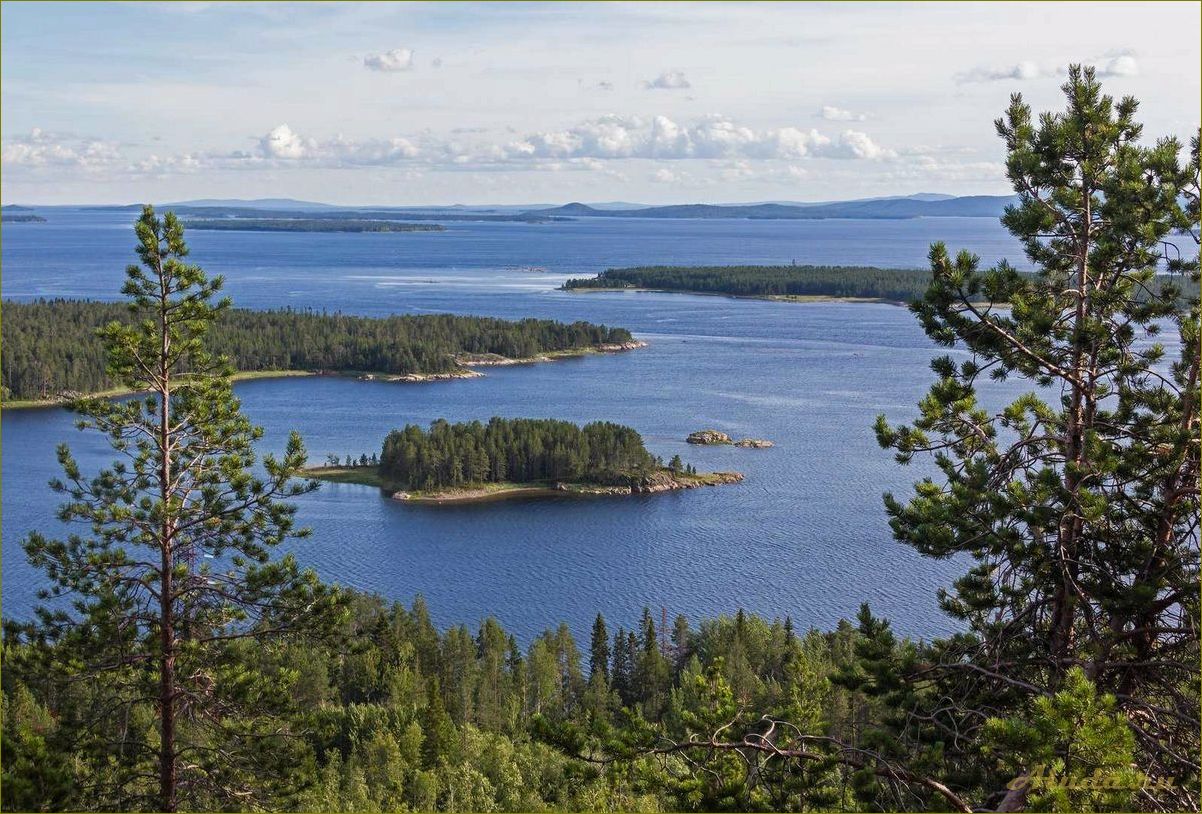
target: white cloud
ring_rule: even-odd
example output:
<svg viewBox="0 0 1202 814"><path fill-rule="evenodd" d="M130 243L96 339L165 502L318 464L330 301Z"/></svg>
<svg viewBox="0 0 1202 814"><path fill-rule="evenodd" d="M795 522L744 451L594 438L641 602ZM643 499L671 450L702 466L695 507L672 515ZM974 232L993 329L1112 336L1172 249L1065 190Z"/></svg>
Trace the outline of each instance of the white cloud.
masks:
<svg viewBox="0 0 1202 814"><path fill-rule="evenodd" d="M1139 74L1139 66L1132 52L1119 52L1098 63L1098 77L1131 77Z"/></svg>
<svg viewBox="0 0 1202 814"><path fill-rule="evenodd" d="M955 75L956 81L962 83L1005 81L1026 81L1049 78L1062 78L1068 74L1068 64L1062 63L1054 65L1027 60L1009 66L988 68L980 67ZM1134 51L1127 48L1084 60L1082 64L1095 66L1098 78L1126 77L1139 75L1139 67Z"/></svg>
<svg viewBox="0 0 1202 814"><path fill-rule="evenodd" d="M667 168L659 168L650 176L650 180L655 183L668 184L680 183L684 178L683 174Z"/></svg>
<svg viewBox="0 0 1202 814"><path fill-rule="evenodd" d="M385 72L396 72L407 71L413 68L413 50L408 48L397 48L384 52L366 56L363 61L364 66L371 70ZM438 64L442 64L439 59Z"/></svg>
<svg viewBox="0 0 1202 814"><path fill-rule="evenodd" d="M816 115L820 118L829 121L864 121L868 119L868 115L864 113L860 113L830 105L824 105Z"/></svg>
<svg viewBox="0 0 1202 814"><path fill-rule="evenodd" d="M647 89L687 89L691 87L691 84L681 70L669 70L662 73L653 80L643 82L643 86Z"/></svg>
<svg viewBox="0 0 1202 814"><path fill-rule="evenodd" d="M680 124L661 114L648 121L635 117L625 117L611 114L564 130L531 134L504 147L502 152L507 159L557 159L574 157L668 159L795 159L808 157L881 160L895 157L896 153L877 144L865 133L847 130L832 139L812 129L807 131L792 127L758 130L739 124L724 116L710 115L688 124Z"/></svg>
<svg viewBox="0 0 1202 814"><path fill-rule="evenodd" d="M91 170L110 166L120 160L120 150L116 143L94 139L87 139L46 132L34 127L28 134L5 140L0 151L0 162L7 167L73 167Z"/></svg>

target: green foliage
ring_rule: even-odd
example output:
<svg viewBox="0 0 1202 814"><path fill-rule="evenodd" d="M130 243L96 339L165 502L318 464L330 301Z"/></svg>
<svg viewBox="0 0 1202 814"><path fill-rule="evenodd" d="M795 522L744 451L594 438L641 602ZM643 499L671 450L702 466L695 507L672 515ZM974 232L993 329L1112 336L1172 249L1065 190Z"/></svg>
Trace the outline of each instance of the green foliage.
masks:
<svg viewBox="0 0 1202 814"><path fill-rule="evenodd" d="M44 572L49 586L40 596L58 601L37 610L37 622L8 631L13 644L24 642L10 657L69 712L57 715L57 731L71 740L75 762L88 779L81 792L96 807L145 807L171 811L181 803L197 807L244 805L274 793L274 767L294 760L292 733L279 725L299 675L282 665L256 662L253 643L316 636L338 621L341 598L289 556L273 560L270 551L289 537L304 536L293 524L294 507L284 500L309 490L314 484L292 481L306 460L303 445L294 433L283 456L257 459L253 447L262 434L241 413L224 364L204 347L208 326L227 303L212 301L222 282L187 262L182 227L171 215L159 220L148 206L137 224L139 265L129 265L123 292L129 299L130 323L114 321L101 330L110 375L117 384L151 391L148 397L119 402L90 397L73 402L80 429L99 431L119 460L89 478L63 444L58 451L63 475L50 487L64 496L59 519L78 522L90 532L55 541L33 533L22 543L30 563ZM16 729L12 742L17 755L38 750L38 742ZM31 776L23 771L14 785L19 789Z"/></svg>
<svg viewBox="0 0 1202 814"><path fill-rule="evenodd" d="M507 419L494 417L486 424L477 422L451 424L443 420L433 422L427 432L414 424L390 433L384 441L378 470L382 478L397 487L420 490L497 482L530 483L544 480L604 484L626 484L653 471L657 463L643 445L642 438L634 429L608 422L593 422L582 427L569 422L547 419Z"/></svg>
<svg viewBox="0 0 1202 814"><path fill-rule="evenodd" d="M1113 696L1099 694L1080 668L1074 667L1066 675L1061 689L1053 695L1035 698L1029 716L988 719L983 733L985 753L995 755L1019 781L1010 784L1017 790L1027 786L1027 805L1035 811L1130 811L1136 792L1147 779L1133 767L1136 741Z"/></svg>
<svg viewBox="0 0 1202 814"><path fill-rule="evenodd" d="M395 316L376 318L286 310L260 312L237 309L219 309L206 336L206 346L214 356L225 356L238 371L300 370L386 373L390 374L443 373L461 369L460 358L493 354L510 358L527 358L546 352L587 349L598 345L633 341L629 331L581 322L566 324L548 320L526 319L517 321L450 315ZM3 341L0 345L0 383L7 399L46 399L64 392L100 392L120 385L107 371L106 349L96 330L115 321L128 321L128 309L124 304L66 300L42 300L26 303L6 300L3 304Z"/></svg>
<svg viewBox="0 0 1202 814"><path fill-rule="evenodd" d="M803 696L816 732L847 737L851 723L842 710L860 703L827 679L851 659L850 630L786 638L782 624L746 614L706 621L698 631L679 620L677 639L690 641L688 655L634 638L634 662L659 665L630 673L630 705L585 679L581 654L565 625L543 632L521 650L496 620L485 619L473 634L461 626L435 631L421 599L410 608L352 594L337 639L252 639L226 652L227 672L251 683L257 670L274 679L292 677L278 686L287 697L274 726L291 735L276 762L279 782L263 782L256 803L264 807L322 811L459 810L708 810L746 807L796 809L805 788L811 805L828 800L839 782L828 766L816 774L791 773L793 786L748 776L746 764L733 755L723 758L718 782L680 756L644 756L643 748L697 735L739 713L741 722L753 723L761 710L786 711ZM112 764L76 759L78 722L91 714L97 696L83 684L51 682L35 661L19 654L29 646L6 641L3 670L5 800L20 808L92 809L117 806L91 795L98 781L114 769ZM129 715L103 715L91 731L97 741L129 739L128 731L154 732L153 698L126 705ZM739 636L749 681L736 696L732 689L729 650ZM580 759L580 754L622 754L620 761L603 766ZM657 706L646 701L661 695L663 713L647 718ZM188 798L180 807L201 807L204 803ZM604 667L614 675L616 654ZM11 749L10 738L25 738Z"/></svg>
<svg viewBox="0 0 1202 814"><path fill-rule="evenodd" d="M1017 95L996 128L1007 146L1007 173L1020 199L1002 218L1038 271L1021 276L1005 262L985 271L967 250L953 257L941 243L931 247L932 283L913 311L932 340L967 353L934 360L935 381L913 425L896 427L878 418L877 438L905 464L916 456L932 456L941 477L919 481L909 501L885 496L895 537L931 557L968 556L976 563L940 601L970 632L933 643L920 664L879 659L892 688L888 706L907 712L886 722L879 737L896 744L913 765L938 755L948 779L1000 789L1010 780L976 759L985 718L1015 716L1033 707L1047 717L1054 711L1033 699L1079 689L1075 669L1082 668L1136 728L1136 764L1159 783L1139 804L1188 809L1198 807L1198 626L1199 575L1199 328L1197 256L1164 259L1164 242L1185 230L1197 241L1199 166L1196 138L1189 163L1174 138L1143 146L1135 99L1104 96L1092 69L1072 68L1065 90L1066 110L1036 117ZM1033 389L997 411L985 407L988 382L1018 377ZM1175 329L1180 348L1172 359L1158 337Z"/></svg>

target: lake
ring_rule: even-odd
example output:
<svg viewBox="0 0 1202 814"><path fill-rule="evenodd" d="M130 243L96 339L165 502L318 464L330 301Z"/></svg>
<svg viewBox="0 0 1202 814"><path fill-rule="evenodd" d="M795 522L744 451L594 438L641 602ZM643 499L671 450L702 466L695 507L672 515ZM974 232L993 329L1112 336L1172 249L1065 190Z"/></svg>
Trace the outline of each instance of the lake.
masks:
<svg viewBox="0 0 1202 814"><path fill-rule="evenodd" d="M676 454L703 470L738 470L747 476L742 484L650 496L518 501L454 507L409 506L390 501L371 488L330 483L299 500L299 519L314 535L287 547L324 578L406 602L423 593L442 626L494 616L523 640L565 620L583 641L599 610L613 626L635 624L644 606L696 619L743 609L770 617L791 616L798 627L830 627L868 601L904 635L931 637L954 629L937 608L935 593L966 569L963 560L927 560L892 539L880 499L886 490L901 493L930 470L923 464L901 467L875 441L871 424L879 412L896 421L910 419L933 377L928 366L936 350L906 309L885 304L789 303L653 293L566 293L555 290L566 278L624 265L780 263L923 267L931 240L1024 266L1020 248L993 219L960 218L898 221L676 221L601 219L546 224L452 223L441 233L331 234L191 232L192 260L223 276L236 305L260 309L285 306L370 315L437 312L598 322L630 328L649 347L627 353L487 370L484 379L398 385L336 378L256 380L236 386L247 414L266 429L264 449L279 449L293 428L303 435L312 458L377 451L386 432L407 423L512 416L618 421L641 431L651 451L667 459ZM3 297L71 297L116 299L134 244L131 212L45 209L46 223L3 226ZM72 429L72 417L60 408L3 412L3 612L10 617L27 617L40 581L18 546L26 532L64 533L53 514L58 498L44 485L56 470L54 447L66 439L87 470L112 458L101 441ZM683 438L701 428L770 439L777 446L763 450L689 446ZM990 403L1019 391L1014 382L989 392Z"/></svg>

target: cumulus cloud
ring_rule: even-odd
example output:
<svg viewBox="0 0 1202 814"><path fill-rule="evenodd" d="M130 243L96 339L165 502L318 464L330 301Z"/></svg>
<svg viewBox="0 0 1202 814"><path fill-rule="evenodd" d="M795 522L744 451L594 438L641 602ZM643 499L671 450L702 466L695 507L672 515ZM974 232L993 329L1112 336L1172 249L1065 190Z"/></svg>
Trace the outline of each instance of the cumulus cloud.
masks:
<svg viewBox="0 0 1202 814"><path fill-rule="evenodd" d="M413 60L414 54L413 50L408 48L397 48L385 52L369 55L364 58L363 63L365 67L371 70L385 72L399 72L411 70L414 64Z"/></svg>
<svg viewBox="0 0 1202 814"><path fill-rule="evenodd" d="M830 105L823 105L816 115L820 118L829 121L864 121L868 119L868 115L864 113L860 113Z"/></svg>
<svg viewBox="0 0 1202 814"><path fill-rule="evenodd" d="M956 75L956 81L962 83L1005 81L1027 81L1048 78L1057 78L1065 76L1068 71L1068 65L1063 63L1054 65L1025 60L1008 66L998 67L979 67ZM1125 49L1109 52L1100 56L1084 60L1084 64L1096 66L1098 78L1125 77L1138 75L1139 67L1134 50Z"/></svg>
<svg viewBox="0 0 1202 814"><path fill-rule="evenodd" d="M120 160L120 151L116 143L47 132L34 127L28 134L6 139L0 149L0 161L6 167L72 167L90 170L111 166Z"/></svg>
<svg viewBox="0 0 1202 814"><path fill-rule="evenodd" d="M651 80L642 82L645 89L662 89L666 90L681 89L687 89L691 87L691 84L681 70L669 70L662 73L657 77Z"/></svg>
<svg viewBox="0 0 1202 814"><path fill-rule="evenodd" d="M661 115L645 120L639 117L607 115L564 130L535 133L504 146L502 153L509 159L554 159L587 157L616 159L631 158L672 160L689 159L795 159L807 157L880 160L895 157L896 153L877 144L865 133L847 130L832 138L812 129L807 131L792 127L758 130L739 124L722 115L709 115L688 124L681 124Z"/></svg>
<svg viewBox="0 0 1202 814"><path fill-rule="evenodd" d="M1125 51L1110 55L1106 58L1098 62L1097 69L1099 77L1127 77L1139 75L1139 67L1133 53Z"/></svg>
<svg viewBox="0 0 1202 814"><path fill-rule="evenodd" d="M359 138L337 135L331 138L312 137L283 122L255 139L249 149L127 156L117 144L51 136L38 130L3 142L3 161L6 168L46 166L95 168L103 167L136 175L161 175L209 170L248 170L282 168L397 168L455 170L515 170L520 169L617 171L609 162L626 160L719 162L716 168L743 177L752 167L813 158L847 160L884 161L899 158L896 151L876 143L867 133L849 129L832 135L795 127L756 129L717 113L683 123L664 115L648 117L607 114L569 127L498 138L482 128L463 128L443 134L425 132L410 136ZM661 182L679 181L687 176L661 165L655 172Z"/></svg>

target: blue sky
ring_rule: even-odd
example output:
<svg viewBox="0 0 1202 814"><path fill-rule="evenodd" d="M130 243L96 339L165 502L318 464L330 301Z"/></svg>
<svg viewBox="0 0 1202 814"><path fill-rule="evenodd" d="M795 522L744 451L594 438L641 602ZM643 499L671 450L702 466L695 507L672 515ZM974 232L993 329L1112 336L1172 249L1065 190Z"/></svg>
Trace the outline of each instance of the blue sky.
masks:
<svg viewBox="0 0 1202 814"><path fill-rule="evenodd" d="M1109 93L1137 95L1147 136L1187 136L1199 126L1199 4L847 3L29 3L6 0L0 8L0 139L4 143L0 195L5 203L126 202L210 197L293 197L339 203L410 204L563 202L569 200L667 202L835 199L929 191L992 194L1007 192L993 122L1016 91L1039 109L1061 107L1058 87L1070 61L1097 64Z"/></svg>

